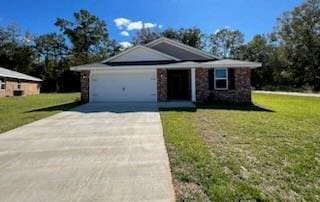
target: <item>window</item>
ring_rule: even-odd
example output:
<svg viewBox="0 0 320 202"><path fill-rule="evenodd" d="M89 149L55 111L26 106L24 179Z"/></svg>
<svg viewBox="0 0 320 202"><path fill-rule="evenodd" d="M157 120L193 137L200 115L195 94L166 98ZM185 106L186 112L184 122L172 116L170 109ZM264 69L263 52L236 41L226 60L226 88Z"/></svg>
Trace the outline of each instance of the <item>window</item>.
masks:
<svg viewBox="0 0 320 202"><path fill-rule="evenodd" d="M0 78L0 90L4 90L5 88L5 82L4 78Z"/></svg>
<svg viewBox="0 0 320 202"><path fill-rule="evenodd" d="M227 68L217 68L216 70L215 68L214 79L214 88L217 90L224 90L228 89L228 73Z"/></svg>
<svg viewBox="0 0 320 202"><path fill-rule="evenodd" d="M21 81L19 81L18 80L17 89L21 89Z"/></svg>

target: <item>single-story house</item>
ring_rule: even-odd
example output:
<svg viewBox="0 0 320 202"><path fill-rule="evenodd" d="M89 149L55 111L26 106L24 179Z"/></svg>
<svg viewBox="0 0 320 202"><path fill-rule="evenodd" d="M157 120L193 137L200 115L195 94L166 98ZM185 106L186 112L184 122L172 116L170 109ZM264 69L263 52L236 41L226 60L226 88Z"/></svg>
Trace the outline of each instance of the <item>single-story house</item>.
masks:
<svg viewBox="0 0 320 202"><path fill-rule="evenodd" d="M135 101L162 102L174 100L189 100L193 102L198 102L210 100L215 100L233 102L251 102L251 68L261 67L260 63L235 60L225 60L198 49L192 47L167 38L162 37L144 45L137 45L122 52L99 63L89 64L71 67L71 70L81 72L81 99L85 102L126 102Z"/></svg>
<svg viewBox="0 0 320 202"><path fill-rule="evenodd" d="M40 83L42 80L38 78L34 77L21 73L0 67L0 97L9 96L26 95L30 95L39 94L40 92Z"/></svg>

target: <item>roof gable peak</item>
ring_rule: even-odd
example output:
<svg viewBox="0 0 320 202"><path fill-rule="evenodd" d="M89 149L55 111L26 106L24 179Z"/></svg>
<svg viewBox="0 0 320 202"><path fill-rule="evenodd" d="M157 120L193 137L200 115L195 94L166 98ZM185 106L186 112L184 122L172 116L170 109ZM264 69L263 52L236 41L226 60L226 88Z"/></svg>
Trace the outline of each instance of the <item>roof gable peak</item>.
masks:
<svg viewBox="0 0 320 202"><path fill-rule="evenodd" d="M136 61L143 60L173 60L178 61L179 59L156 50L150 48L145 46L140 45L136 45L114 56L102 61L101 63L114 62ZM130 57L130 55L134 55L134 57ZM139 56L141 57L136 57ZM150 58L147 57L149 56Z"/></svg>
<svg viewBox="0 0 320 202"><path fill-rule="evenodd" d="M220 57L216 56L199 49L193 47L171 39L165 37L161 37L157 39L153 41L152 41L145 45L147 47L151 48L161 43L166 43L173 46L180 48L184 50L208 59L221 59Z"/></svg>

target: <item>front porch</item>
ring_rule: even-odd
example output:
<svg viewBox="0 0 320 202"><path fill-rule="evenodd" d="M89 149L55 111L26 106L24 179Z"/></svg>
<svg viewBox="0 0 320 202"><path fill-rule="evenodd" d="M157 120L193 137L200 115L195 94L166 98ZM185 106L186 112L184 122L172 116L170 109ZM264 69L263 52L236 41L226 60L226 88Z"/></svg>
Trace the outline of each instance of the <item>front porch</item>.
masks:
<svg viewBox="0 0 320 202"><path fill-rule="evenodd" d="M195 68L186 68L184 69L157 69L157 86L158 102L168 102L166 101L175 102L179 102L184 101L191 102L196 102L196 83Z"/></svg>

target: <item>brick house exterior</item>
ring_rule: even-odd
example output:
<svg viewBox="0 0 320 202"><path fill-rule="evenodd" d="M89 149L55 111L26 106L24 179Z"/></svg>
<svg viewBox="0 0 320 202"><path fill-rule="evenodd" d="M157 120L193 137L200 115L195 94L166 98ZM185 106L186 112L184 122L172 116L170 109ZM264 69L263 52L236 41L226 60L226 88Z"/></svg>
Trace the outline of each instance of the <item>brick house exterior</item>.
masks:
<svg viewBox="0 0 320 202"><path fill-rule="evenodd" d="M165 69L158 69L157 72L157 98L158 102L168 101L167 100L167 70Z"/></svg>
<svg viewBox="0 0 320 202"><path fill-rule="evenodd" d="M39 94L40 92L40 86L39 82L29 81L24 81L8 78L6 78L3 85L5 86L5 89L0 89L0 97L10 96L14 96L14 92L17 91L22 91L23 93L23 95L32 95Z"/></svg>
<svg viewBox="0 0 320 202"><path fill-rule="evenodd" d="M239 68L235 69L235 88L231 90L232 89L222 90L215 90L209 88L209 80L208 73L209 74L208 69L200 68L196 69L196 81L197 101L222 101L240 103L251 103L251 68Z"/></svg>
<svg viewBox="0 0 320 202"><path fill-rule="evenodd" d="M12 96L19 95L35 95L40 93L40 82L43 80L34 77L17 72L7 69L0 67L0 97Z"/></svg>
<svg viewBox="0 0 320 202"><path fill-rule="evenodd" d="M81 71L80 77L81 77L80 79L81 83L80 81L81 97L81 101L87 103L85 102L89 102L89 91L90 85L89 87L90 79L90 71Z"/></svg>
<svg viewBox="0 0 320 202"><path fill-rule="evenodd" d="M217 90L209 88L209 69L203 68L196 68L196 98L197 102L219 101L239 103L251 103L251 80L250 82L251 74L251 68L239 68L235 69L235 88L231 90ZM157 69L157 102L163 102L168 101L167 96L168 89L167 82L167 69ZM84 102L89 102L89 95L90 71L81 71L81 100Z"/></svg>
<svg viewBox="0 0 320 202"><path fill-rule="evenodd" d="M169 39L162 37L151 42L143 46L139 45L132 47L121 53L105 60L100 63L89 64L71 67L71 70L81 72L81 100L84 102L94 101L101 102L120 102L141 101L162 102L180 100L188 100L194 102L205 102L212 101L242 103L251 103L251 70L261 66L261 63L236 60L222 59L203 51Z"/></svg>
<svg viewBox="0 0 320 202"><path fill-rule="evenodd" d="M203 68L196 68L196 98L197 102L218 101L232 102L239 103L251 103L251 68L239 68L235 69L235 88L231 90L217 90L209 88L209 69ZM167 101L167 69L157 69L157 82L158 102Z"/></svg>

